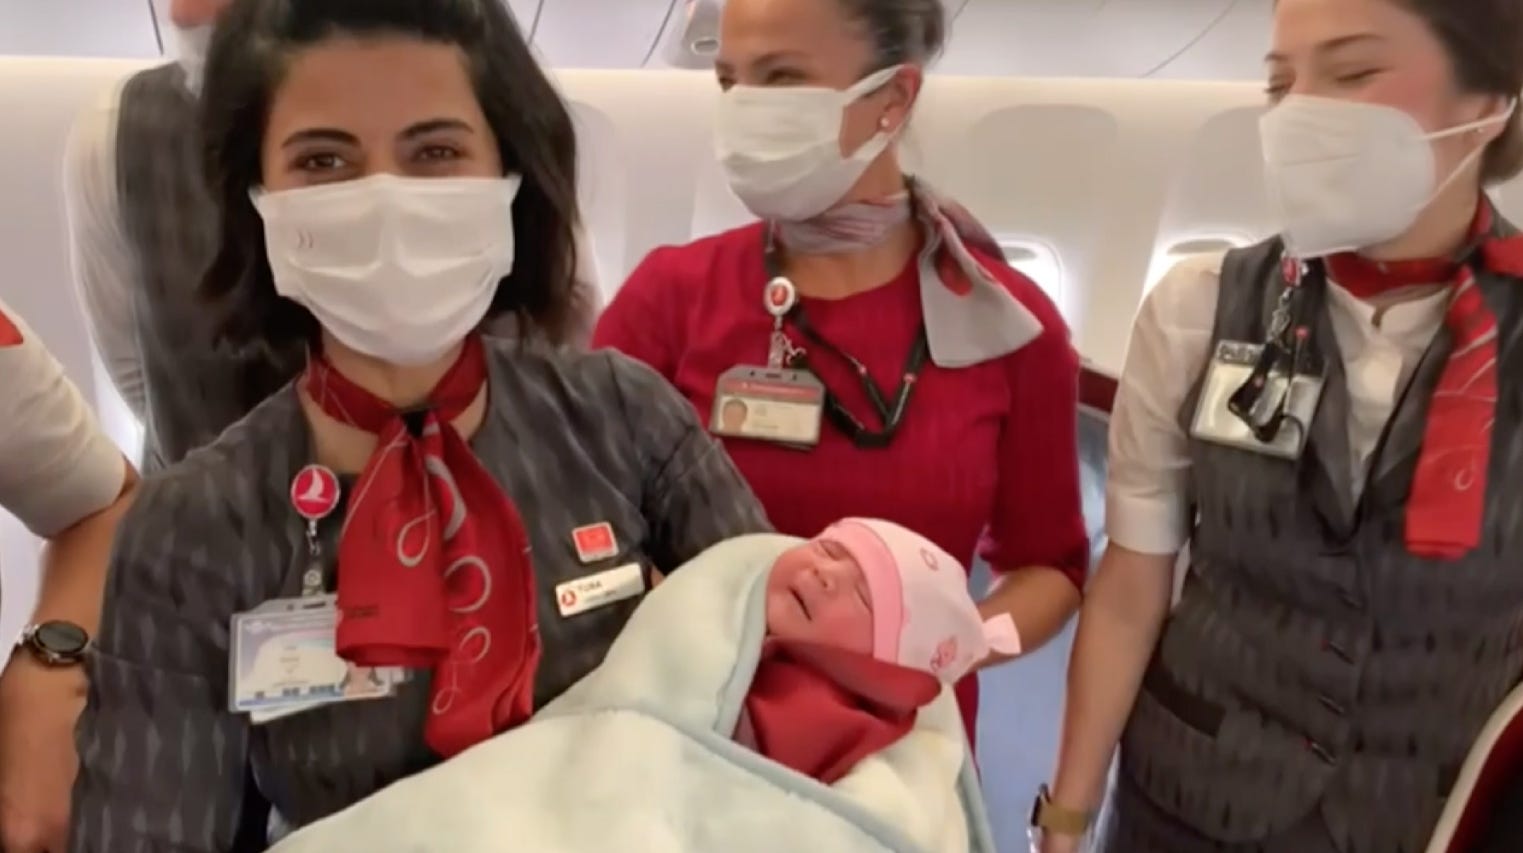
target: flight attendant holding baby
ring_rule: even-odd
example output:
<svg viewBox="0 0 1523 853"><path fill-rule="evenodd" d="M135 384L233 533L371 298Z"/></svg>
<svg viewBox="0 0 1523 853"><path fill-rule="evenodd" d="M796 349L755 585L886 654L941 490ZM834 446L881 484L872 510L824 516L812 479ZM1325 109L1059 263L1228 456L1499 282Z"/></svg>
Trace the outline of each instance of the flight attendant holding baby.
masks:
<svg viewBox="0 0 1523 853"><path fill-rule="evenodd" d="M1028 651L1052 637L1077 607L1088 549L1079 496L1075 433L1078 360L1061 317L1039 288L1005 263L994 240L961 209L900 170L896 143L922 86L924 63L941 48L946 24L939 0L729 0L723 12L719 61L718 153L734 192L763 222L650 254L621 289L594 332L594 346L612 346L651 364L686 396L723 442L781 532L809 538L843 515L883 518L925 535L962 563L980 554L993 566L1000 583L981 607L986 617L1010 614ZM961 680L958 693L971 736L977 679Z"/></svg>

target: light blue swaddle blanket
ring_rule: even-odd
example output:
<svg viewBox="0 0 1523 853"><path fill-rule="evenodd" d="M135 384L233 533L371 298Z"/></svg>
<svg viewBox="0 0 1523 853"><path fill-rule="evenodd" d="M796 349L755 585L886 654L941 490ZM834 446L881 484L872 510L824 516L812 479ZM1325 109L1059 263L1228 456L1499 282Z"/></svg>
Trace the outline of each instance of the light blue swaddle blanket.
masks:
<svg viewBox="0 0 1523 853"><path fill-rule="evenodd" d="M838 853L996 853L954 694L949 688L920 712L914 729L896 744L862 761L849 775L830 787L772 762L731 739L754 673L764 632L765 574L779 553L803 540L771 534L747 535L714 546L675 572L642 602L602 665L524 724L427 771L394 784L356 805L296 832L271 849L277 853L328 853L353 850L416 853L757 853L814 850Z"/></svg>

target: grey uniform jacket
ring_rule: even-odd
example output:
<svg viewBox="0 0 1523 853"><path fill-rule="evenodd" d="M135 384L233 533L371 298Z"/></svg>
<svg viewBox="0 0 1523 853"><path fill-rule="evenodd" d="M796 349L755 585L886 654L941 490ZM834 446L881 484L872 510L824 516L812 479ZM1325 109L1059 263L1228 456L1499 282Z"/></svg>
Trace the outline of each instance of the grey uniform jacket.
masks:
<svg viewBox="0 0 1523 853"><path fill-rule="evenodd" d="M263 807L270 803L294 827L311 823L437 761L421 740L429 678L420 672L393 698L323 707L256 727L228 711L229 617L273 598L297 596L309 560L301 521L288 501L291 478L310 460L307 428L293 387L287 386L216 440L147 482L123 526L111 568L97 650L88 664L92 688L78 731L82 767L75 787L71 848L74 853L218 852L262 848ZM536 705L553 698L598 664L638 601L630 599L563 619L554 601L556 584L631 562L670 571L720 539L770 529L762 510L722 449L702 430L690 405L651 370L616 353L541 354L489 339L489 411L471 446L519 508L530 534L544 650L536 686ZM604 521L611 523L620 553L591 565L580 563L571 536L573 528ZM323 524L324 554L334 555L341 510Z"/></svg>
<svg viewBox="0 0 1523 853"><path fill-rule="evenodd" d="M306 356L301 346L277 352L231 353L216 345L211 314L196 296L203 274L213 259L220 233L217 207L205 187L197 100L184 85L181 66L172 63L142 71L126 81L120 99L115 149L120 217L135 261L132 309L146 392L144 470L151 473L184 457L186 453L209 442L299 372ZM593 263L585 245L579 245L577 300L580 320L573 344L586 341L598 306L597 286L586 276ZM515 318L507 315L491 332L508 338L517 332Z"/></svg>
<svg viewBox="0 0 1523 853"><path fill-rule="evenodd" d="M1249 843L1282 832L1318 808L1338 848L1349 853L1414 853L1422 850L1464 756L1485 718L1523 673L1523 316L1523 291L1516 280L1483 273L1477 282L1499 320L1499 387L1483 533L1479 547L1454 563L1417 558L1403 547L1404 509L1423 437L1428 404L1452 346L1443 328L1425 353L1372 458L1368 484L1357 502L1349 482L1348 399L1341 366L1320 291L1311 294L1328 379L1303 458L1295 463L1192 438L1192 489L1197 515L1191 544L1192 566L1180 603L1168 622L1123 737L1121 765L1153 803L1207 837ZM1262 341L1269 309L1283 286L1278 239L1227 254L1213 340ZM1180 413L1188 430L1200 382Z"/></svg>

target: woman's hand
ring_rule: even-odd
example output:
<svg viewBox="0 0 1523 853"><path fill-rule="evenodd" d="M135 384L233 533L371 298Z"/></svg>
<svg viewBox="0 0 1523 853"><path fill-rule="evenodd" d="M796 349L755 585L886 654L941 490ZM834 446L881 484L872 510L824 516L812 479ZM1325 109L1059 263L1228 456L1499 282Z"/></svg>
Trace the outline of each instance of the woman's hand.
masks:
<svg viewBox="0 0 1523 853"><path fill-rule="evenodd" d="M84 706L86 694L85 674L81 667L47 668L23 652L16 655L0 677L0 849L7 853L66 853L72 788L78 765L74 739L75 724Z"/></svg>

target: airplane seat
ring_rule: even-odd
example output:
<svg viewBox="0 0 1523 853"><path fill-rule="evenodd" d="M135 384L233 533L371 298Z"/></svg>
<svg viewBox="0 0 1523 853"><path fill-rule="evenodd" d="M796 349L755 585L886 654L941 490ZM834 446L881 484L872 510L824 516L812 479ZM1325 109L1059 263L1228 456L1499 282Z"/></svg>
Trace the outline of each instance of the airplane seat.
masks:
<svg viewBox="0 0 1523 853"><path fill-rule="evenodd" d="M629 273L651 250L661 245L684 244L696 236L694 211L703 193L699 188L699 168L712 165L712 107L716 91L712 75L696 71L614 71L582 68L551 71L565 97L576 106L579 133L585 126L598 136L589 146L596 150L579 179L584 200L589 206L589 228L606 224L615 230L614 247L603 247L604 235L600 230L593 234L606 294L611 297Z"/></svg>
<svg viewBox="0 0 1523 853"><path fill-rule="evenodd" d="M1108 471L1108 433L1110 417L1118 387L1118 377L1087 359L1082 365L1079 383L1078 449L1081 497L1086 527L1089 536L1092 567L1096 565L1108 542L1105 530L1105 482Z"/></svg>
<svg viewBox="0 0 1523 853"><path fill-rule="evenodd" d="M690 229L691 237L697 239L743 226L757 219L745 206L730 188L723 169L713 156L698 164Z"/></svg>
<svg viewBox="0 0 1523 853"><path fill-rule="evenodd" d="M607 113L588 103L567 98L576 132L578 158L577 170L578 200L584 228L588 234L595 258L603 304L607 304L620 284L625 271L626 246L625 211L628 206L628 183L621 167L625 148L619 128Z"/></svg>
<svg viewBox="0 0 1523 853"><path fill-rule="evenodd" d="M1262 177L1258 120L1264 109L1260 106L1232 108L1211 116L1201 125L1187 144L1183 167L1177 171L1164 201L1143 291L1150 289L1174 264L1187 255L1251 245L1275 230Z"/></svg>
<svg viewBox="0 0 1523 853"><path fill-rule="evenodd" d="M1105 198L1103 175L1120 152L1119 123L1104 108L1075 102L1008 104L1009 94L998 100L969 87L948 91L935 105L940 111L962 106L970 117L967 127L948 127L945 138L927 138L926 147L947 150L940 168L946 176L944 190L968 208L1003 245L1012 264L1026 273L1048 294L1076 333L1083 324L1094 255L1103 250L1101 233L1094 226L1094 210ZM940 88L929 91L933 95L942 95Z"/></svg>

